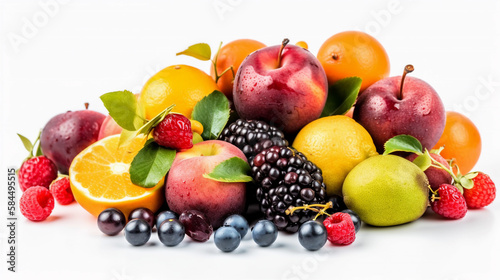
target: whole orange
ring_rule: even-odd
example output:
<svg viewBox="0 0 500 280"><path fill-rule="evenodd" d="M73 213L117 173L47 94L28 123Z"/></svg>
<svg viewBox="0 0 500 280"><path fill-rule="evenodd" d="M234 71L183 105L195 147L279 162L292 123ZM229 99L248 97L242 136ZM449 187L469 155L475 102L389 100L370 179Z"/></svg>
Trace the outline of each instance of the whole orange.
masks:
<svg viewBox="0 0 500 280"><path fill-rule="evenodd" d="M434 148L436 149L444 146L444 148L440 154L446 159L455 159L461 173L465 174L473 169L478 160L481 153L481 138L478 129L470 119L460 113L449 111L446 114L446 122L443 134Z"/></svg>
<svg viewBox="0 0 500 280"><path fill-rule="evenodd" d="M334 35L326 40L319 49L317 57L321 63L327 76L330 85L343 78L354 76L362 78L361 92L372 84L380 80L389 76L390 68L389 58L383 46L373 37L366 33L358 31L346 31Z"/></svg>
<svg viewBox="0 0 500 280"><path fill-rule="evenodd" d="M251 53L259 49L266 47L266 45L258 41L249 39L240 39L228 43L223 46L222 47L219 52L216 63L217 70L219 75L227 68L233 66L234 73L236 73L243 60ZM220 77L217 84L220 89L226 96L230 100L232 100L233 82L233 76L231 71L229 70ZM212 64L210 74L215 80L215 72Z"/></svg>

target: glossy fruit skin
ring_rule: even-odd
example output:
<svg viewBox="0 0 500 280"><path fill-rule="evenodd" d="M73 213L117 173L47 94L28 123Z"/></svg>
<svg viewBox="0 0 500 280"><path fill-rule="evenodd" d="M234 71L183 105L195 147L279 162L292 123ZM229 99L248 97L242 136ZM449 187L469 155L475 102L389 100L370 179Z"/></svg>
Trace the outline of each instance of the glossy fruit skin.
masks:
<svg viewBox="0 0 500 280"><path fill-rule="evenodd" d="M146 118L151 119L171 105L175 104L174 111L190 118L194 107L200 100L214 91L219 89L212 78L204 72L194 67L186 65L173 65L163 69L154 75L147 81L142 90L139 99L140 103L144 105Z"/></svg>
<svg viewBox="0 0 500 280"><path fill-rule="evenodd" d="M49 217L54 207L54 199L52 195L48 189L44 187L34 186L35 187L28 188L22 195L19 201L19 206L21 214L28 219L32 221L43 221Z"/></svg>
<svg viewBox="0 0 500 280"><path fill-rule="evenodd" d="M141 207L134 210L129 214L128 219L129 221L135 219L141 219L147 222L152 229L155 223L155 217L154 213L150 210L146 208Z"/></svg>
<svg viewBox="0 0 500 280"><path fill-rule="evenodd" d="M259 220L255 225L252 230L252 237L255 243L259 245L261 247L267 247L273 244L277 238L278 234L278 230L275 224L272 222L268 220Z"/></svg>
<svg viewBox="0 0 500 280"><path fill-rule="evenodd" d="M347 209L347 207L344 202L342 197L338 195L333 195L329 197L327 203L330 202L332 203L332 208L327 209L327 211L326 212L331 215L337 212L343 211L343 210Z"/></svg>
<svg viewBox="0 0 500 280"><path fill-rule="evenodd" d="M167 219L157 228L159 240L165 245L171 247L176 246L184 239L185 233L185 229L182 223L175 219Z"/></svg>
<svg viewBox="0 0 500 280"><path fill-rule="evenodd" d="M184 116L180 114L169 114L153 129L153 137L156 143L167 148L176 149L190 149L193 145L193 133L191 129L191 123L189 119Z"/></svg>
<svg viewBox="0 0 500 280"><path fill-rule="evenodd" d="M126 224L126 219L124 215L120 210L113 208L108 208L99 214L97 220L97 224L100 231L107 235L112 236L116 235L123 230Z"/></svg>
<svg viewBox="0 0 500 280"><path fill-rule="evenodd" d="M310 251L315 251L321 249L327 241L327 231L324 225L316 221L308 221L301 226L298 232L298 238L301 245L306 249Z"/></svg>
<svg viewBox="0 0 500 280"><path fill-rule="evenodd" d="M158 214L156 217L156 224L157 230L161 224L165 221L169 219L177 219L178 221L179 217L178 214L172 211L167 210L159 213Z"/></svg>
<svg viewBox="0 0 500 280"><path fill-rule="evenodd" d="M479 172L477 176L473 178L474 185L472 189L464 189L464 197L466 201L468 209L476 209L481 208L487 206L493 202L496 196L496 188L494 183L488 175L484 173Z"/></svg>
<svg viewBox="0 0 500 280"><path fill-rule="evenodd" d="M446 159L454 159L459 168L461 173L465 174L471 171L477 162L480 156L482 148L482 143L480 134L478 129L470 119L458 112L446 111L446 122L444 130L439 141L433 146L437 149L444 146L445 147L441 153L442 156Z"/></svg>
<svg viewBox="0 0 500 280"><path fill-rule="evenodd" d="M133 219L127 223L124 230L126 239L131 245L136 246L141 246L147 243L151 236L152 231L150 226L145 220L139 219Z"/></svg>
<svg viewBox="0 0 500 280"><path fill-rule="evenodd" d="M73 202L74 201L74 197L72 193L70 185L69 179L70 178L65 176L53 181L49 187L50 192L53 194L55 200L61 205L67 205Z"/></svg>
<svg viewBox="0 0 500 280"><path fill-rule="evenodd" d="M437 195L440 199L435 199L431 198L431 207L433 211L439 215L449 219L461 219L466 215L467 211L467 207L466 200L460 192L455 186L447 184L442 184L437 191Z"/></svg>
<svg viewBox="0 0 500 280"><path fill-rule="evenodd" d="M358 31L346 31L334 35L329 38L323 43L318 52L317 57L325 71L330 85L341 79L353 76L359 76L362 80L360 95L368 87L379 80L388 77L390 70L390 65L389 58L383 46L373 37L366 33Z"/></svg>
<svg viewBox="0 0 500 280"><path fill-rule="evenodd" d="M214 237L214 242L218 249L219 248L221 251L226 252L231 252L235 250L239 245L241 240L241 236L235 228L228 226L225 226L221 227L215 232Z"/></svg>
<svg viewBox="0 0 500 280"><path fill-rule="evenodd" d="M383 153L385 142L396 135L404 134L413 136L419 140L424 148L430 150L435 146L444 130L446 117L444 106L437 92L428 84L422 80L411 76L406 76L401 99L398 97L400 89L401 76L397 76L384 79L377 82L370 86L363 94L358 97L354 111L353 118L369 132L379 153Z"/></svg>
<svg viewBox="0 0 500 280"><path fill-rule="evenodd" d="M355 228L352 220L350 215L346 213L342 212L338 212L327 218L323 221L323 225L326 227L327 233L327 238L332 244L339 245L348 245L352 244L355 240Z"/></svg>
<svg viewBox="0 0 500 280"><path fill-rule="evenodd" d="M46 187L48 189L51 183L56 179L58 175L58 171L56 166L51 160L44 156L39 156L37 157L33 157L25 161L21 166L18 173L18 180L21 191L25 192L28 188L36 186Z"/></svg>
<svg viewBox="0 0 500 280"><path fill-rule="evenodd" d="M358 214L357 214L353 211L349 209L345 209L340 212L349 214L354 225L355 229L355 233L357 233L361 227L362 223L362 221L359 216Z"/></svg>
<svg viewBox="0 0 500 280"><path fill-rule="evenodd" d="M286 133L294 133L308 123L320 117L326 102L327 92L327 80L324 71L316 57L306 50L297 46L289 44L283 50L281 58L281 66L277 66L280 45L263 48L253 53L246 58L241 65L234 80L233 97L235 108L241 118L249 120L261 120L275 126Z"/></svg>
<svg viewBox="0 0 500 280"><path fill-rule="evenodd" d="M218 54L216 66L217 67L218 75L227 68L233 66L234 73L236 73L244 59L253 52L259 49L266 47L266 45L258 41L250 39L238 39L230 42L222 46ZM217 85L231 102L233 98L233 76L230 70L219 78ZM213 65L210 66L210 76L215 80L215 71Z"/></svg>
<svg viewBox="0 0 500 280"><path fill-rule="evenodd" d="M79 111L70 111L54 116L45 126L42 131L40 139L40 143L43 154L54 162L58 168L59 172L63 174L68 174L68 170L75 156L87 147L98 140L98 136L101 125L106 116L100 113L90 110L83 110Z"/></svg>
<svg viewBox="0 0 500 280"><path fill-rule="evenodd" d="M450 174L444 170L431 166L424 171L429 181L430 186L432 190L437 190L441 184L451 184L452 178ZM443 165L450 170L450 167L447 161L440 154L430 153L431 157ZM414 154L409 155L405 158L413 162L418 155Z"/></svg>
<svg viewBox="0 0 500 280"><path fill-rule="evenodd" d="M200 242L205 242L209 239L213 232L213 228L204 214L199 211L195 210L187 210L182 212L178 220L183 224L185 229L185 233L194 240Z"/></svg>
<svg viewBox="0 0 500 280"><path fill-rule="evenodd" d="M121 133L123 129L118 125L110 115L109 115L103 120L98 136L98 140L102 139L108 136L119 134Z"/></svg>
<svg viewBox="0 0 500 280"><path fill-rule="evenodd" d="M249 225L247 220L242 216L240 215L234 214L225 219L223 223L223 226L230 226L235 228L241 236L242 240L247 233L249 229Z"/></svg>

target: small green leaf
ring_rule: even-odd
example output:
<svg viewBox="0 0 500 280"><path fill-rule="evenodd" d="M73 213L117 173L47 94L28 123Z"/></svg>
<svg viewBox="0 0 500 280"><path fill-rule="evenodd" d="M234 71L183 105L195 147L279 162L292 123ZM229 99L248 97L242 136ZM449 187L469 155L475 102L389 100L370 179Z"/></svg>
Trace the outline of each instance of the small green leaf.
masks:
<svg viewBox="0 0 500 280"><path fill-rule="evenodd" d="M171 167L175 158L176 152L175 150L167 149L159 145L152 139L150 139L134 158L130 166L129 170L131 181L135 184L145 188L150 188L156 186L167 173Z"/></svg>
<svg viewBox="0 0 500 280"><path fill-rule="evenodd" d="M122 91L111 92L104 94L100 97L104 105L113 119L114 119L119 126L126 130L133 131L137 129L143 125L144 120L138 113L138 108L137 99L135 95L129 91L126 90Z"/></svg>
<svg viewBox="0 0 500 280"><path fill-rule="evenodd" d="M233 157L220 163L213 169L211 173L207 174L203 174L203 177L213 180L221 182L248 182L252 181L252 177L247 175L251 169L248 163L242 159L238 157Z"/></svg>
<svg viewBox="0 0 500 280"><path fill-rule="evenodd" d="M432 163L430 156L426 153L425 153L421 155L420 155L413 160L413 163L416 165L423 171L427 170L431 165Z"/></svg>
<svg viewBox="0 0 500 280"><path fill-rule="evenodd" d="M474 182L470 179L465 177L461 177L460 180L460 184L463 188L468 189L472 189L474 186Z"/></svg>
<svg viewBox="0 0 500 280"><path fill-rule="evenodd" d="M37 148L36 155L35 155L36 157L41 156L43 155L42 148L41 150L41 145L39 144Z"/></svg>
<svg viewBox="0 0 500 280"><path fill-rule="evenodd" d="M33 145L30 140L26 137L18 133L17 135L18 135L27 151L32 155L33 147Z"/></svg>
<svg viewBox="0 0 500 280"><path fill-rule="evenodd" d="M385 150L383 154L385 155L396 152L408 152L415 153L422 156L422 146L418 139L412 136L408 135L397 135L387 141L384 145L384 150Z"/></svg>
<svg viewBox="0 0 500 280"><path fill-rule="evenodd" d="M476 172L472 172L468 173L462 177L464 177L469 179L473 179L480 173Z"/></svg>
<svg viewBox="0 0 500 280"><path fill-rule="evenodd" d="M228 100L225 95L221 92L216 90L209 95L205 97L197 103L193 110L192 115L192 119L199 121L203 126L203 132L201 136L206 140L210 140L217 139L219 135L227 123L229 119L230 113L230 109Z"/></svg>
<svg viewBox="0 0 500 280"><path fill-rule="evenodd" d="M336 82L328 88L328 95L326 103L322 113L320 117L324 117L334 115L343 115L348 112L355 102L357 98L361 85L362 79L358 77L349 77L340 80Z"/></svg>
<svg viewBox="0 0 500 280"><path fill-rule="evenodd" d="M120 134L120 135L118 147L120 147L129 143L138 135L138 131L129 131L125 129L124 128Z"/></svg>
<svg viewBox="0 0 500 280"><path fill-rule="evenodd" d="M180 55L185 55L193 57L200 60L206 61L211 59L211 49L209 45L205 43L199 43L188 47L187 49L183 51L176 54L177 56Z"/></svg>

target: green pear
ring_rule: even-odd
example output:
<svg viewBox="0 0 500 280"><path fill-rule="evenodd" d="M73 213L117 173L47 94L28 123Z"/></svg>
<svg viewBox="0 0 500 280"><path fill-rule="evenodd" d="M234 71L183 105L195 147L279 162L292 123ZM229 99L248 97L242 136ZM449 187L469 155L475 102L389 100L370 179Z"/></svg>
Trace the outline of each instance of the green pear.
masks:
<svg viewBox="0 0 500 280"><path fill-rule="evenodd" d="M415 220L422 216L428 206L429 188L428 190L429 182L424 172L411 162L398 156L390 155L379 155L366 159L353 168L347 176L343 184L343 191L344 201L347 207L357 213L360 217L362 221L374 226L392 226L407 223Z"/></svg>

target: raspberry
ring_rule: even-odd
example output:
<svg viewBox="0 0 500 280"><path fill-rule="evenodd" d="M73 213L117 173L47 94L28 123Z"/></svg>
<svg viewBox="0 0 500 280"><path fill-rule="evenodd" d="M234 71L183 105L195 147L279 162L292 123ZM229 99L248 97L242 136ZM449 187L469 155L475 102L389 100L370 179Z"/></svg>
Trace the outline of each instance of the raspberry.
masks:
<svg viewBox="0 0 500 280"><path fill-rule="evenodd" d="M458 189L455 186L447 184L441 184L436 192L435 190L431 197L431 207L434 212L446 218L453 219L458 219L462 218L466 215L467 211L467 205L465 199Z"/></svg>
<svg viewBox="0 0 500 280"><path fill-rule="evenodd" d="M169 114L153 129L153 136L156 143L160 145L168 148L177 149L190 149L193 145L193 133L191 129L191 123L188 118L180 114Z"/></svg>
<svg viewBox="0 0 500 280"><path fill-rule="evenodd" d="M338 212L325 219L323 223L327 230L327 238L332 244L339 245L348 245L354 242L355 238L355 227L350 215L342 212Z"/></svg>
<svg viewBox="0 0 500 280"><path fill-rule="evenodd" d="M74 197L70 186L69 178L67 177L63 177L54 181L53 181L49 188L50 191L54 197L57 202L61 205L65 205L69 204L74 201Z"/></svg>
<svg viewBox="0 0 500 280"><path fill-rule="evenodd" d="M36 186L28 189L24 192L20 199L20 210L23 215L28 219L32 221L42 221L46 219L51 213L54 207L54 199L52 195L48 189L44 187Z"/></svg>
<svg viewBox="0 0 500 280"><path fill-rule="evenodd" d="M27 160L22 164L19 170L18 175L19 183L20 187L23 192L32 187L36 186L40 186L48 188L52 181L56 179L58 173L56 165L49 159L44 156L37 156L39 157L34 157Z"/></svg>
<svg viewBox="0 0 500 280"><path fill-rule="evenodd" d="M469 189L464 189L464 195L468 208L473 209L477 208L481 208L488 205L493 202L496 196L496 189L495 185L491 179L487 174L482 173L478 173L478 175L472 179L474 184L473 188Z"/></svg>

